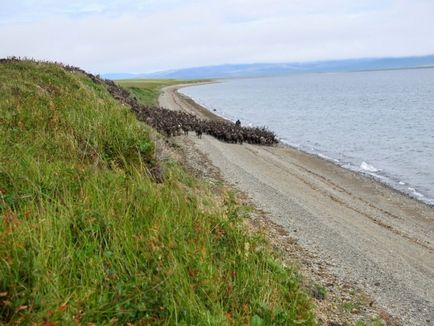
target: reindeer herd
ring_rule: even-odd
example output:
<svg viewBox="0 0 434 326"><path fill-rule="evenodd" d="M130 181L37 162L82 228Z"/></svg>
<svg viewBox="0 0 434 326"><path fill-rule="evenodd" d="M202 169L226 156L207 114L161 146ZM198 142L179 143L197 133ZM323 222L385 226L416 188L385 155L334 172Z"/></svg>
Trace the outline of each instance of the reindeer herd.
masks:
<svg viewBox="0 0 434 326"><path fill-rule="evenodd" d="M150 107L140 104L135 97L131 96L129 92L115 84L113 81L104 79L99 76L93 75L79 68L60 63L56 63L67 71L79 72L84 74L97 83L106 85L108 90L113 97L122 103L130 107L139 120L143 121L168 137L182 135L188 135L189 132L195 132L200 139L204 133L213 136L219 140L231 143L241 143L245 142L253 144L266 145L272 145L278 142L275 134L264 127L260 128L256 127L243 127L239 121L235 123L225 120L210 120L200 119L194 115L181 111L176 111L158 107ZM0 63L22 60L13 56L12 58L0 59Z"/></svg>
<svg viewBox="0 0 434 326"><path fill-rule="evenodd" d="M200 139L204 133L213 136L219 140L231 143L241 143L245 142L253 144L268 145L276 144L278 141L274 133L268 130L264 127L260 128L256 127L242 127L239 121L236 123L226 120L209 120L201 119L192 114L181 111L176 111L158 107L149 107L142 105L124 89L120 88L111 80L102 81L108 86L108 90L116 99L130 106L135 113L138 119L145 122L159 131L169 137L173 136L186 135L190 132L195 132Z"/></svg>

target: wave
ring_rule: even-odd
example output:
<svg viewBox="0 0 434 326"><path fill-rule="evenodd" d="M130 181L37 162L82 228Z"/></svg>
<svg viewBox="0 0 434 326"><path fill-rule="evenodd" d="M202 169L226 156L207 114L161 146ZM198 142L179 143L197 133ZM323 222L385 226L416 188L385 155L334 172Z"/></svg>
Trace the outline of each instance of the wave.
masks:
<svg viewBox="0 0 434 326"><path fill-rule="evenodd" d="M377 172L382 171L376 168L372 165L369 164L364 161L360 164L360 168L365 171L372 172Z"/></svg>
<svg viewBox="0 0 434 326"><path fill-rule="evenodd" d="M420 198L426 197L425 196L417 191L416 190L416 189L412 187L408 187L408 189L411 193L413 195Z"/></svg>

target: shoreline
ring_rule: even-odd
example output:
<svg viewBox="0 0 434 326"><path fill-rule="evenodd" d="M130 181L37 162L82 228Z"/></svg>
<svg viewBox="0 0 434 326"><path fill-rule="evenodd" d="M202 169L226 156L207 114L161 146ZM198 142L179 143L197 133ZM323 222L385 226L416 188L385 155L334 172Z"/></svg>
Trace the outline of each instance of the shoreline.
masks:
<svg viewBox="0 0 434 326"><path fill-rule="evenodd" d="M289 144L283 143L279 139L279 143L270 147L278 148L291 153L308 158L306 159L320 165L331 165L336 169L338 173L340 172L353 175L356 178L360 178L366 182L374 184L375 188L380 187L385 188L386 192L389 191L398 196L402 196L404 200L414 202L415 206L420 206L425 207L428 212L432 213L433 218L434 216L434 205L430 205L427 203L397 189L381 181L369 174L352 170L353 169L346 168L338 164L332 158L328 159L317 154L308 152ZM193 107L195 109L191 113L198 115L206 119L232 121L215 113L214 113L195 101L190 97L178 91L181 88L194 86L192 84L183 84L179 85L175 85L163 88L172 91L181 99ZM432 249L434 252L434 237L432 240ZM206 82L204 83L198 83L197 85L212 83L214 82ZM415 241L421 244L423 242Z"/></svg>
<svg viewBox="0 0 434 326"><path fill-rule="evenodd" d="M189 104L190 107L194 109L190 110L187 107L183 109L188 112L198 116L204 119L207 119L215 121L227 121L229 120L214 113L205 107L196 102L191 98L184 94L179 92L179 89L184 88L191 86L196 86L216 83L219 81L212 81L208 82L202 82L190 84L181 84L164 87L161 92L160 97L166 93L174 92L181 100ZM163 107L165 105L159 105Z"/></svg>
<svg viewBox="0 0 434 326"><path fill-rule="evenodd" d="M409 188L407 192L396 187L394 187L392 183L393 182L400 184L398 180L394 180L387 176L376 176L366 171L358 171L357 166L350 163L350 167L346 167L339 161L331 157L326 156L320 152L311 152L285 142L284 143L280 137L279 142L276 146L280 146L294 150L310 156L314 159L316 159L331 163L340 168L366 178L374 182L376 182L385 187L412 200L414 200L434 210L434 198L429 198L422 194L422 198L417 196L416 194L412 195ZM207 84L215 83L220 81L213 81L209 82L192 84L183 84L166 87L168 91L173 91L181 98L197 110L189 113L197 114L197 112L201 112L200 116L205 119L218 120L223 120L233 122L233 121L208 109L203 105L195 101L194 99L183 93L179 92L180 89L190 87ZM411 184L406 183L407 186L415 189ZM381 179L391 180L392 182L389 183ZM421 199L426 197L426 200Z"/></svg>
<svg viewBox="0 0 434 326"><path fill-rule="evenodd" d="M361 288L383 309L393 316L403 320L403 324L420 325L429 325L434 318L434 285L432 281L434 274L434 208L374 179L342 167L333 162L290 146L281 144L272 147L246 144L230 144L221 142L205 134L200 140L192 135L187 138L194 148L205 155L213 166L217 167L226 182L247 195L256 207L266 212L270 221L284 228L292 239L304 248L322 258L332 273L339 279ZM211 112L205 113L203 107L176 91L180 86L164 89L159 99L161 106L177 110L185 110L201 117L217 117Z"/></svg>

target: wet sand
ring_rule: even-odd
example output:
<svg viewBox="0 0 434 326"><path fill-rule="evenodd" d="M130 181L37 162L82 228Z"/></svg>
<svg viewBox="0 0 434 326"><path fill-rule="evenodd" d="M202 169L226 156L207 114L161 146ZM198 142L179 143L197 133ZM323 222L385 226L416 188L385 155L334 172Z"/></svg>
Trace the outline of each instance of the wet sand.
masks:
<svg viewBox="0 0 434 326"><path fill-rule="evenodd" d="M382 307L392 315L401 319L405 325L434 325L434 212L433 208L406 196L376 181L340 167L330 162L290 147L280 145L272 147L223 143L205 134L201 139L190 136L196 148L206 155L219 170L226 181L247 194L257 207L268 212L272 221L284 227L298 243L308 250L317 253L328 263L330 269L338 278L352 283L363 289ZM164 88L159 100L160 105L170 109L186 111L207 119L222 119L199 105L189 98L177 92L179 85Z"/></svg>

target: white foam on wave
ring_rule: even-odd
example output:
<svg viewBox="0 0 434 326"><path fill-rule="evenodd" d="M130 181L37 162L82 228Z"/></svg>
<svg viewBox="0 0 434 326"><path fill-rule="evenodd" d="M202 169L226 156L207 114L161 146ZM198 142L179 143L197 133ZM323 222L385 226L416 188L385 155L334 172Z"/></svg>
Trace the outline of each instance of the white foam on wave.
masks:
<svg viewBox="0 0 434 326"><path fill-rule="evenodd" d="M323 154L319 153L317 155L322 158L326 160L336 162L334 163L339 163L339 160L335 159Z"/></svg>
<svg viewBox="0 0 434 326"><path fill-rule="evenodd" d="M411 194L420 198L423 198L424 196L424 195L416 191L416 189L412 187L408 187L408 190L410 190Z"/></svg>
<svg viewBox="0 0 434 326"><path fill-rule="evenodd" d="M400 186L401 185L405 185L406 183L402 181L399 181Z"/></svg>
<svg viewBox="0 0 434 326"><path fill-rule="evenodd" d="M390 183L390 179L384 176L377 174L378 173L369 172L369 176L370 175L374 177L379 180L380 180L385 183Z"/></svg>
<svg viewBox="0 0 434 326"><path fill-rule="evenodd" d="M363 170L370 172L379 172L380 170L376 168L372 165L369 164L364 161L360 164L360 168Z"/></svg>

